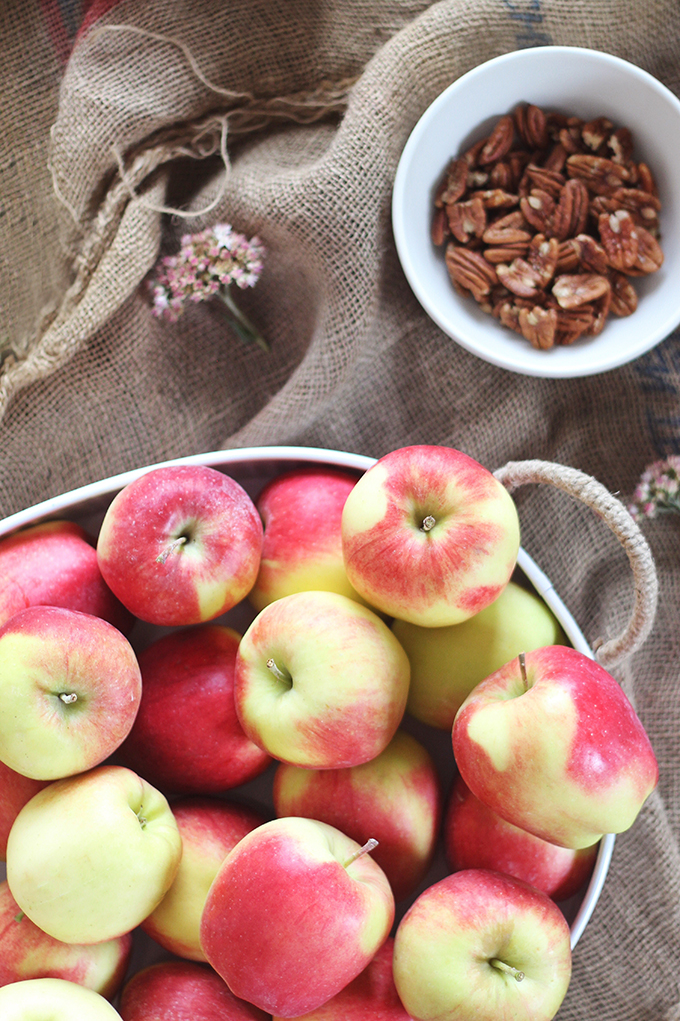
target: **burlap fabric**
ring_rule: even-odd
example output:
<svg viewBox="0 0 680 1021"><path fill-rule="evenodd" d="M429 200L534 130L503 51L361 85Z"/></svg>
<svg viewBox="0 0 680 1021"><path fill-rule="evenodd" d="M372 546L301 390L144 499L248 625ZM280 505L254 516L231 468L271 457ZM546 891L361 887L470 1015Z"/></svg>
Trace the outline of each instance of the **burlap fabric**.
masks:
<svg viewBox="0 0 680 1021"><path fill-rule="evenodd" d="M0 148L0 294L1 406L0 514L8 514L58 492L134 466L223 446L292 443L342 448L375 456L412 442L449 443L495 469L512 459L539 458L580 468L626 498L647 461L680 449L680 348L677 334L634 364L598 377L564 382L521 377L485 364L452 343L428 320L412 296L398 264L390 227L390 190L400 151L422 110L457 76L498 53L536 44L577 44L606 50L639 64L680 94L680 8L675 0L443 0L231 0L98 0L92 5L9 0L0 10L2 94ZM680 1018L680 888L678 747L679 521L665 517L644 526L657 562L662 593L654 631L640 652L616 670L652 737L661 768L661 784L630 833L619 838L604 893L575 955L573 983L558 1017L607 1021L669 1021ZM615 539L590 511L556 491L532 485L517 491L525 547L547 572L590 639L620 632L631 609L632 585L628 563ZM218 307L195 305L174 326L154 320L139 285L162 251L172 251L182 233L222 220L263 239L269 253L258 287L238 297L272 344L269 354L239 343ZM226 134L229 171L218 153ZM182 216L158 212L163 206L184 210Z"/></svg>

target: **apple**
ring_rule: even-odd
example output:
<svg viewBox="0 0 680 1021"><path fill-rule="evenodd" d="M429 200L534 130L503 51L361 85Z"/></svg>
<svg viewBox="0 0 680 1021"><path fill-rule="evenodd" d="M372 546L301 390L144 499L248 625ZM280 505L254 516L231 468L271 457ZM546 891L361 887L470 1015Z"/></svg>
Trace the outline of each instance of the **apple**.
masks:
<svg viewBox="0 0 680 1021"><path fill-rule="evenodd" d="M245 783L262 773L272 758L246 736L237 717L234 701L234 671L240 636L234 629L216 624L205 624L167 633L142 650L138 657L142 678L142 696L139 710L129 735L119 750L119 759L155 786L179 794L218 793Z"/></svg>
<svg viewBox="0 0 680 1021"><path fill-rule="evenodd" d="M252 605L259 611L274 600L298 591L321 590L332 591L362 601L347 579L343 560L341 536L341 518L345 500L357 481L357 476L348 472L323 468L308 468L289 471L272 480L262 491L255 502L265 527L260 568L256 582L248 597Z"/></svg>
<svg viewBox="0 0 680 1021"><path fill-rule="evenodd" d="M305 1021L412 1021L399 999L393 979L392 967L394 940L390 937L384 943L364 970L342 990L323 1005L304 1015ZM297 1021L304 1021L300 1017Z"/></svg>
<svg viewBox="0 0 680 1021"><path fill-rule="evenodd" d="M67 980L47 977L20 981L0 988L0 1016L3 1021L76 1021L122 1021L119 1012L99 993Z"/></svg>
<svg viewBox="0 0 680 1021"><path fill-rule="evenodd" d="M234 994L273 1014L293 1018L320 1006L352 981L366 966L387 937L394 918L394 899L384 872L358 844L334 828L318 821L292 817L270 821L246 835L225 859L211 887L201 921L201 943L208 962L220 974Z"/></svg>
<svg viewBox="0 0 680 1021"><path fill-rule="evenodd" d="M134 929L151 913L171 886L178 868L182 850L178 827L166 798L141 778L123 766L104 765L79 775L54 782L34 796L19 813L10 832L7 849L7 878L12 895L26 915L50 936L67 943L94 943L117 937Z"/></svg>
<svg viewBox="0 0 680 1021"><path fill-rule="evenodd" d="M46 786L49 781L43 781L35 780L16 772L0 761L0 861L5 861L8 834L19 811L39 790Z"/></svg>
<svg viewBox="0 0 680 1021"><path fill-rule="evenodd" d="M173 626L189 625L214 619L241 601L252 588L258 573L262 543L262 522L250 497L235 480L211 467L199 465L179 465L154 468L127 485L114 497L104 516L97 542L97 556L102 575L113 592L136 617L153 624Z"/></svg>
<svg viewBox="0 0 680 1021"><path fill-rule="evenodd" d="M156 908L141 924L142 929L166 950L183 958L196 961L204 961L205 957L200 945L199 930L201 916L209 889L225 857L247 833L266 821L261 814L245 806L212 798L195 797L180 799L170 804L181 836L183 850L179 868L172 885Z"/></svg>
<svg viewBox="0 0 680 1021"><path fill-rule="evenodd" d="M133 618L105 584L98 566L96 550L86 531L79 525L71 521L59 520L33 525L0 540L0 625L4 624L15 612L32 605L53 605L88 613L103 618L126 634L131 630Z"/></svg>
<svg viewBox="0 0 680 1021"><path fill-rule="evenodd" d="M163 1018L172 1021L267 1021L269 1016L256 1007L235 997L221 978L211 969L198 963L187 961L165 961L148 966L135 974L126 984L121 995L120 1012L123 1021L158 1021Z"/></svg>
<svg viewBox="0 0 680 1021"><path fill-rule="evenodd" d="M385 623L374 612L347 597L335 593L315 591L292 594L270 604L260 612L242 637L236 663L234 694L237 714L247 736L276 759L307 767L334 768L357 765L379 755L393 737L402 718L407 700L410 670L406 654Z"/></svg>
<svg viewBox="0 0 680 1021"><path fill-rule="evenodd" d="M479 684L462 704L452 728L453 751L461 775L474 794L506 820L550 842L574 849L594 845L604 833L628 830L658 780L658 765L647 735L629 700L615 679L599 664L571 647L551 646L518 656Z"/></svg>
<svg viewBox="0 0 680 1021"><path fill-rule="evenodd" d="M405 621L395 620L391 628L408 655L411 666L411 675L407 711L419 721L440 729L450 730L457 711L464 700L476 685L521 652L549 645L568 643L559 623L543 600L512 580L491 604L463 622L440 628L425 627Z"/></svg>
<svg viewBox="0 0 680 1021"><path fill-rule="evenodd" d="M141 674L135 654L128 640L112 625L96 616L58 607L34 606L15 613L0 629L0 758L10 768L31 778L41 780L58 779L84 771L102 762L120 745L131 728L141 700Z"/></svg>
<svg viewBox="0 0 680 1021"><path fill-rule="evenodd" d="M590 876L598 853L598 844L578 850L557 846L522 830L506 821L472 794L462 778L458 777L453 787L444 820L444 843L447 860L453 872L476 867L505 873L527 882L557 901L566 900L578 891Z"/></svg>
<svg viewBox="0 0 680 1021"><path fill-rule="evenodd" d="M110 999L115 995L122 983L130 958L132 947L132 935L128 933L114 939L91 945L67 944L57 940L42 931L19 909L6 881L0 883L0 986L27 979L46 977L60 978L72 981L91 989Z"/></svg>
<svg viewBox="0 0 680 1021"><path fill-rule="evenodd" d="M386 614L428 627L453 625L474 615L498 597L513 573L519 547L520 533L518 515L511 496L486 468L464 453L448 447L420 445L401 448L385 455L366 471L349 494L343 509L341 528L345 566L350 583L367 602Z"/></svg>
<svg viewBox="0 0 680 1021"><path fill-rule="evenodd" d="M442 801L439 778L431 755L418 740L399 729L385 750L367 763L342 769L309 769L281 763L274 772L273 799L277 816L302 816L319 820L335 827L362 845L372 836L379 841L371 855L386 873L397 902L409 896L423 879L432 861L441 821Z"/></svg>
<svg viewBox="0 0 680 1021"><path fill-rule="evenodd" d="M465 1017L479 1021L547 1021L555 1016L566 994L571 974L570 928L559 908L549 897L520 880L484 869L471 869L452 874L424 890L404 916L396 930L393 965L394 982L406 1011L417 1021L456 1021Z"/></svg>

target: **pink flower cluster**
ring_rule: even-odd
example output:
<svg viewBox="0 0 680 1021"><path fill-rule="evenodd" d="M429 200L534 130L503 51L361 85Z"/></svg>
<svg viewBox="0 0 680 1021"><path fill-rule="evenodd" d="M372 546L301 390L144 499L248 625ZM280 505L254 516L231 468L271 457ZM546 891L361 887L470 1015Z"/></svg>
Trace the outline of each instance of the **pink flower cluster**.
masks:
<svg viewBox="0 0 680 1021"><path fill-rule="evenodd" d="M672 455L662 460L656 461L648 466L641 476L633 497L633 502L629 507L630 514L638 521L644 518L653 518L660 514L673 512L680 514L680 456Z"/></svg>
<svg viewBox="0 0 680 1021"><path fill-rule="evenodd" d="M248 240L246 236L233 230L230 224L217 224L196 234L187 234L182 237L182 247L177 255L164 257L160 263L160 270L150 286L154 317L163 317L174 323L181 314L185 301L197 302L209 299L233 283L242 288L254 286L261 274L265 249L257 235Z"/></svg>

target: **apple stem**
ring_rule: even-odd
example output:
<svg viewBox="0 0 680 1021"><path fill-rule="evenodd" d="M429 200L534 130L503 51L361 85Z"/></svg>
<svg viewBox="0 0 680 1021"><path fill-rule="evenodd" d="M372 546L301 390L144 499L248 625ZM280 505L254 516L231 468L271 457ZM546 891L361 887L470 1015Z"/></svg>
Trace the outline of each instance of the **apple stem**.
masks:
<svg viewBox="0 0 680 1021"><path fill-rule="evenodd" d="M272 658L267 660L266 665L280 683L284 683L290 687L291 685L291 677L279 667L274 659Z"/></svg>
<svg viewBox="0 0 680 1021"><path fill-rule="evenodd" d="M525 978L524 972L498 959L491 959L490 963L492 966L505 973L513 976L518 983Z"/></svg>
<svg viewBox="0 0 680 1021"><path fill-rule="evenodd" d="M168 545L169 546L158 555L156 559L156 562L163 564L165 563L170 554L174 552L185 544L187 540L187 536L180 536Z"/></svg>
<svg viewBox="0 0 680 1021"><path fill-rule="evenodd" d="M429 532L433 528L436 523L435 517L431 515L427 515L423 520L421 524L420 529L425 532Z"/></svg>
<svg viewBox="0 0 680 1021"><path fill-rule="evenodd" d="M523 652L518 655L520 672L522 681L525 691L528 690L528 681L526 669L525 657L525 653Z"/></svg>
<svg viewBox="0 0 680 1021"><path fill-rule="evenodd" d="M377 847L379 842L376 838L371 838L348 859L343 863L343 867L346 868L363 855L369 853Z"/></svg>
<svg viewBox="0 0 680 1021"><path fill-rule="evenodd" d="M59 699L60 698L64 704L71 704L77 701L78 695L74 692L68 694L64 692L59 695Z"/></svg>

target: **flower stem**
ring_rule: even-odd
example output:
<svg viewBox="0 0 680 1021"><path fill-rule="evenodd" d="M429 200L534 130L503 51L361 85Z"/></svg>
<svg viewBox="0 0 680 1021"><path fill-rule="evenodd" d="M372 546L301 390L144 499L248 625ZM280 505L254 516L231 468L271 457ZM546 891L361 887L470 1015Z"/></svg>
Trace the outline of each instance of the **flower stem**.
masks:
<svg viewBox="0 0 680 1021"><path fill-rule="evenodd" d="M232 297L228 286L222 286L217 293L231 314L231 324L241 339L247 343L256 343L262 350L269 351L269 346L258 330L254 325L237 306Z"/></svg>

